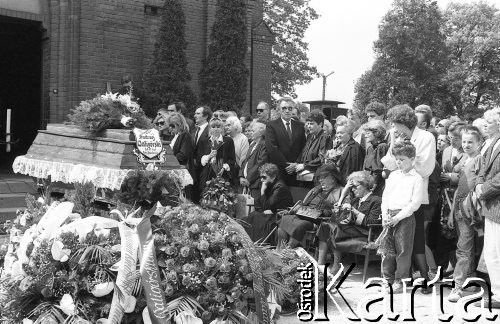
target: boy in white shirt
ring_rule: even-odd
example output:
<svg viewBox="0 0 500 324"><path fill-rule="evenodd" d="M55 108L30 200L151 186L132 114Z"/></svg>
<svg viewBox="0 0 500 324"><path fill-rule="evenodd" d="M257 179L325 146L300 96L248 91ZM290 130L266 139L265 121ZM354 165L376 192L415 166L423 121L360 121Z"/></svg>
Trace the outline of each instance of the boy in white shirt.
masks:
<svg viewBox="0 0 500 324"><path fill-rule="evenodd" d="M424 186L423 179L414 168L413 165L415 159L416 151L414 144L402 142L394 144L392 149L392 153L395 158L398 169L389 175L382 197L382 203L381 207L383 223L384 227L389 227L389 235L393 236L396 256L382 255L382 272L385 279L392 285L393 293L403 293L403 287L401 279L408 278L411 261L415 228L415 221L414 212L418 210L422 202Z"/></svg>

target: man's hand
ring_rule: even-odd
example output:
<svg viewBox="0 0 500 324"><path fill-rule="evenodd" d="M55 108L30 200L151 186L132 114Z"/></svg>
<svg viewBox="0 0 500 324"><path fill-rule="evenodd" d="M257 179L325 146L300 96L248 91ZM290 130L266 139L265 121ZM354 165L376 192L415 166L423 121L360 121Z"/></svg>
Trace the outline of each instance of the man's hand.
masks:
<svg viewBox="0 0 500 324"><path fill-rule="evenodd" d="M248 187L249 187L249 181L246 179L242 177L240 177L240 182L241 186Z"/></svg>
<svg viewBox="0 0 500 324"><path fill-rule="evenodd" d="M290 163L285 169L288 174L291 174L295 172L295 170L297 163Z"/></svg>

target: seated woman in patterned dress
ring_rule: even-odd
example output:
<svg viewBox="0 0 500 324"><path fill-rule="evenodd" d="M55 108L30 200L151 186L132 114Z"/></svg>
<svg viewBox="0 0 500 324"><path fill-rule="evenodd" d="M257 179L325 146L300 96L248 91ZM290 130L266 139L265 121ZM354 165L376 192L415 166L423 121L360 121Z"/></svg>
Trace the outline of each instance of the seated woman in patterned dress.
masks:
<svg viewBox="0 0 500 324"><path fill-rule="evenodd" d="M325 164L318 169L315 176L318 181L319 185L313 188L309 191L301 205L321 212L321 217L330 217L334 206L339 200L343 188L341 175L335 165L331 164ZM282 217L278 230L278 247L284 243L293 248L299 246L304 237L306 232L314 229L314 222L309 218L300 217L293 212Z"/></svg>
<svg viewBox="0 0 500 324"><path fill-rule="evenodd" d="M338 204L344 210L350 211L351 217L339 223L329 222L324 222L320 224L317 234L319 241L318 265L325 265L327 252L329 247L332 249L334 257L331 273L334 274L340 269L340 264L342 256L342 252L360 252L366 244L369 229L368 225L381 223L381 197L374 195L371 190L374 186L374 180L369 171L359 171L351 174L348 178L348 180ZM353 197L350 204L346 202L342 198L349 195L349 191L352 191Z"/></svg>

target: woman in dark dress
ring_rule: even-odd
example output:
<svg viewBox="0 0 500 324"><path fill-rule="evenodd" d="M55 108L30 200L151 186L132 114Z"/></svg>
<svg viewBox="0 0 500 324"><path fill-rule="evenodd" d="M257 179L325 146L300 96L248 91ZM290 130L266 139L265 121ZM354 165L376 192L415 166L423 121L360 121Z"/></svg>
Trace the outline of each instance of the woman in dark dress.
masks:
<svg viewBox="0 0 500 324"><path fill-rule="evenodd" d="M339 200L342 190L342 181L341 176L334 164L325 164L316 171L316 178L320 184L309 191L301 205L317 210L321 212L321 217L330 217L334 206ZM314 223L309 219L302 218L298 216L292 211L291 213L283 216L278 229L278 245L281 245L283 242L293 248L297 247L303 239L306 232L314 229Z"/></svg>
<svg viewBox="0 0 500 324"><path fill-rule="evenodd" d="M261 210L263 212L257 211L251 212L248 217L242 219L245 229L254 242L265 239L271 232L274 228L276 220L276 214L279 209L284 209L293 205L293 201L290 190L283 181L278 179L279 168L274 164L266 163L259 168L260 176L262 181L259 198L255 201L255 206L257 210ZM274 239L271 236L265 243L275 245Z"/></svg>
<svg viewBox="0 0 500 324"><path fill-rule="evenodd" d="M338 203L339 207L345 211L350 212L351 217L339 223L329 222L324 222L320 224L317 234L319 241L318 265L325 265L327 252L329 247L333 250L334 258L331 273L336 273L340 268L342 252L360 252L366 244L369 229L368 225L381 223L381 197L374 195L371 191L374 185L374 179L368 171L359 171L351 174L348 178L347 184ZM354 196L349 204L343 197L348 195L351 190Z"/></svg>
<svg viewBox="0 0 500 324"><path fill-rule="evenodd" d="M189 132L189 127L184 116L179 113L175 112L165 116L165 121L167 125L169 132L173 137L170 142L170 146L179 163L180 164L185 166L192 177L194 176L193 169L193 162L194 146L192 138ZM188 199L192 199L192 185L188 185L184 189L185 194Z"/></svg>
<svg viewBox="0 0 500 324"><path fill-rule="evenodd" d="M166 119L167 124L170 131L174 136L170 142L170 146L179 163L187 167L189 171L191 171L194 148L192 138L189 133L189 127L184 116L179 113L174 112L167 116Z"/></svg>
<svg viewBox="0 0 500 324"><path fill-rule="evenodd" d="M227 136L223 136L224 124L220 119L214 118L209 123L209 141L211 146L211 150L210 154L202 156L201 161L203 168L200 177L200 192L206 187L206 182L214 178L219 174L222 174L222 177L232 185L237 186L238 176L237 178L238 171L236 165L235 150L233 140Z"/></svg>
<svg viewBox="0 0 500 324"><path fill-rule="evenodd" d="M334 148L327 152L327 159L335 164L339 170L342 176L342 182L345 183L349 174L353 172L362 170L365 155L365 151L361 146L361 145L354 140L352 135L354 131L355 123L351 120L343 120L336 125L336 133L335 137Z"/></svg>
<svg viewBox="0 0 500 324"><path fill-rule="evenodd" d="M362 126L366 140L370 144L367 148L363 166L363 170L369 171L375 182L372 191L374 195L381 197L385 186L385 181L382 176L382 172L384 167L381 160L387 153L389 146L385 141L386 135L386 126L384 122L380 120L371 120Z"/></svg>

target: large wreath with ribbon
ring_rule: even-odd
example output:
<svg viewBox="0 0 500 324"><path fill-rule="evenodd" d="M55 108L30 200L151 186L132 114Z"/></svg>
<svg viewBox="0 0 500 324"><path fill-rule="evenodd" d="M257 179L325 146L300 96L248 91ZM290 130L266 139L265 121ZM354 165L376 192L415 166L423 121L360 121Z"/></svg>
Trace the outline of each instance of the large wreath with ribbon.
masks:
<svg viewBox="0 0 500 324"><path fill-rule="evenodd" d="M52 203L49 207L41 200L37 201L31 198L29 208L19 215L10 230L10 239L0 286L0 300L1 314L5 323L108 323L238 323L242 321L253 323L270 323L279 303L298 294L296 266L310 261L298 257L292 249L279 251L260 248L253 243L239 224L225 213L207 209L191 204L182 204L176 207L155 207L147 211L140 208L133 210L112 210L111 218L96 216L82 217L74 212L75 203L69 201Z"/></svg>

